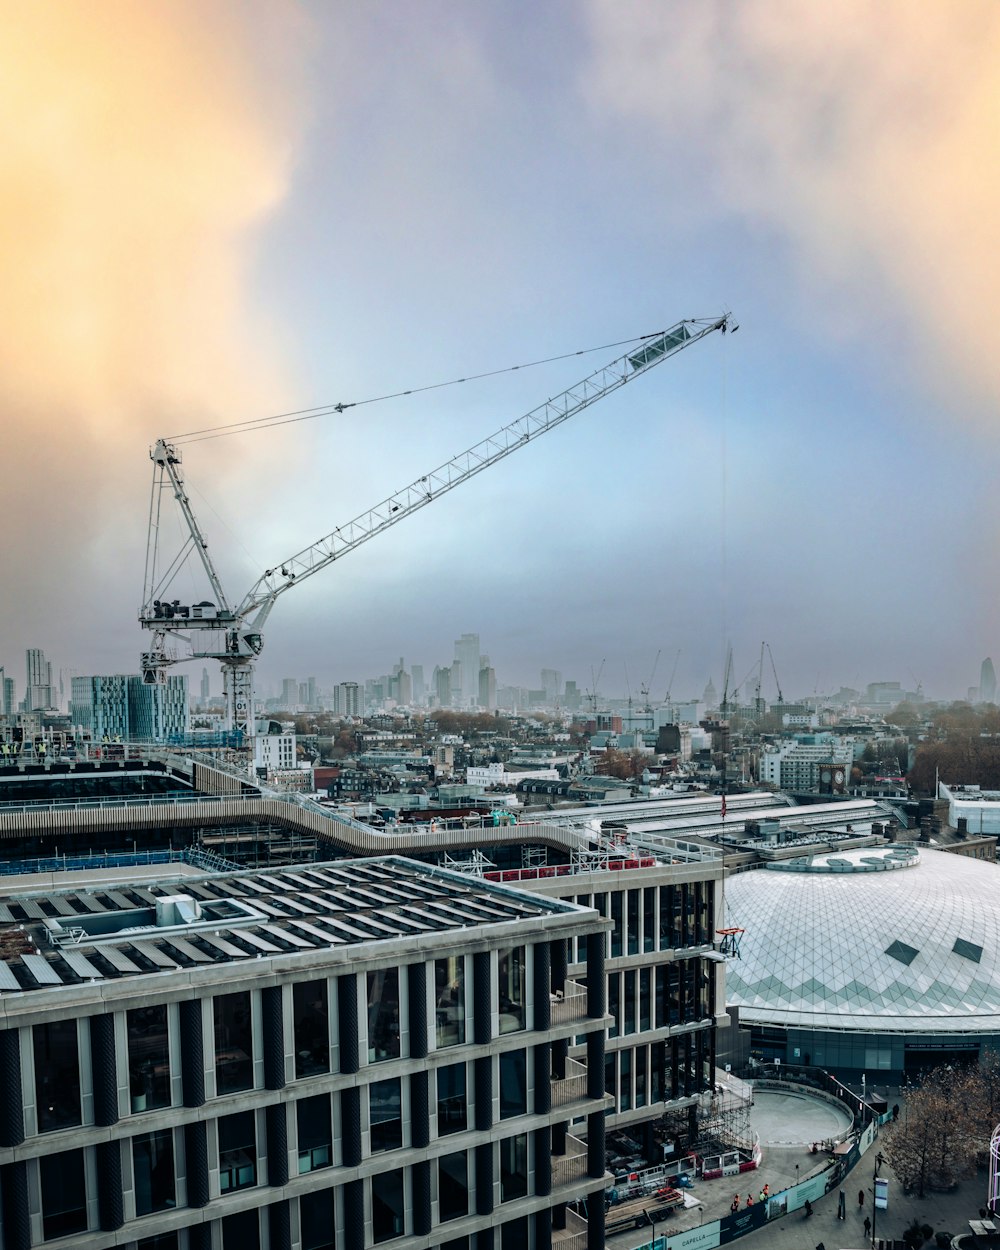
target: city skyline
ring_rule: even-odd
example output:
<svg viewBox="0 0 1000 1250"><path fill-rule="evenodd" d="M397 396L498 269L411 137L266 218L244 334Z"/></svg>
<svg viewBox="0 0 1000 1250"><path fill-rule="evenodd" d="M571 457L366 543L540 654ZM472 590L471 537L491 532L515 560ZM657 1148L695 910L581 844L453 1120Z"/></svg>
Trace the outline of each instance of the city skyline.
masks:
<svg viewBox="0 0 1000 1250"><path fill-rule="evenodd" d="M999 266L986 234L1000 199L991 153L1000 65L1000 14L986 2L917 14L901 2L806 13L789 25L777 0L680 10L591 2L519 14L433 2L418 13L291 5L268 11L180 3L165 9L67 7L57 28L38 10L6 4L4 67L12 144L5 153L4 274L19 324L0 348L0 392L7 415L5 501L21 532L5 549L0 648L11 660L37 645L85 672L136 672L144 640L137 626L149 490L147 448L157 437L337 401L359 405L320 421L188 447L186 475L225 583L237 597L266 568L615 355L615 351L377 405L364 400L661 330L682 318L734 313L741 333L706 341L289 595L270 620L261 680L337 656L331 680L374 671L399 648L430 661L461 620L485 636L498 679L554 663L585 686L592 665L645 675L656 649L681 650L687 688L718 680L729 641L750 667L761 637L772 643L783 686L793 693L894 678L937 698L962 697L1000 632L991 574L1000 522L993 483L999 377L986 317ZM200 592L184 571L177 593Z"/></svg>

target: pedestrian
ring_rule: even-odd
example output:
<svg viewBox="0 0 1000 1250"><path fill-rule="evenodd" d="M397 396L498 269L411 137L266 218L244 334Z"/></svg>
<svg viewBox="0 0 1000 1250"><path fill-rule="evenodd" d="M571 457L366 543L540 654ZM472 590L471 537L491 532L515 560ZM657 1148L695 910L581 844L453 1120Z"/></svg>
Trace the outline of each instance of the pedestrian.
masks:
<svg viewBox="0 0 1000 1250"><path fill-rule="evenodd" d="M866 1214L864 1221L864 1230L865 1238L869 1240L871 1233L871 1219Z"/></svg>
<svg viewBox="0 0 1000 1250"><path fill-rule="evenodd" d="M838 1218L842 1220L846 1219L846 1203L844 1190L840 1189L838 1196Z"/></svg>
<svg viewBox="0 0 1000 1250"><path fill-rule="evenodd" d="M762 1195L765 1200L769 1197L769 1184L765 1183L762 1190Z"/></svg>
<svg viewBox="0 0 1000 1250"><path fill-rule="evenodd" d="M732 1202L731 1207L731 1213L734 1214L738 1212L740 1203L740 1198L739 1194L736 1194Z"/></svg>
<svg viewBox="0 0 1000 1250"><path fill-rule="evenodd" d="M748 1194L746 1198L746 1208L749 1208L753 1206L753 1198L752 1194Z"/></svg>
<svg viewBox="0 0 1000 1250"><path fill-rule="evenodd" d="M894 1122L897 1121L900 1113L900 1107L898 1103L895 1103L892 1108L892 1118Z"/></svg>
<svg viewBox="0 0 1000 1250"><path fill-rule="evenodd" d="M863 1189L860 1189L858 1195L858 1201L859 1209L863 1208L865 1199L865 1194Z"/></svg>
<svg viewBox="0 0 1000 1250"><path fill-rule="evenodd" d="M758 1195L758 1201L762 1203L765 1201L766 1196L763 1189L761 1189Z"/></svg>

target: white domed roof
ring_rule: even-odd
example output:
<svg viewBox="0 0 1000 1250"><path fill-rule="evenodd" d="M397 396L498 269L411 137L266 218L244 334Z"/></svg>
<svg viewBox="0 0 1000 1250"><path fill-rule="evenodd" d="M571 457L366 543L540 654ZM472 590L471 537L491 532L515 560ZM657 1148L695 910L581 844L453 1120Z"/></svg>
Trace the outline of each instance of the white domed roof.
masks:
<svg viewBox="0 0 1000 1250"><path fill-rule="evenodd" d="M803 1028L847 1028L876 1032L1000 1032L1000 867L992 863L924 848L907 863L904 851L867 850L836 857L818 857L810 863L749 871L730 878L725 884L726 925L742 927L741 958L729 961L726 972L727 997L744 1022Z"/></svg>

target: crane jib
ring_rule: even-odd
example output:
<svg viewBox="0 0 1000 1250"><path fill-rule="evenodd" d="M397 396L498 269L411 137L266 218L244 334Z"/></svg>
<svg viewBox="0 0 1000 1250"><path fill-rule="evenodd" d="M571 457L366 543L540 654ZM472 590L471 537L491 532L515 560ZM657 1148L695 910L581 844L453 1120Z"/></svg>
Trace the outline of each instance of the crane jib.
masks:
<svg viewBox="0 0 1000 1250"><path fill-rule="evenodd" d="M681 345L691 337L686 325L682 324L677 328L645 345L637 352L628 356L629 362L633 369L639 369L653 362L667 352Z"/></svg>

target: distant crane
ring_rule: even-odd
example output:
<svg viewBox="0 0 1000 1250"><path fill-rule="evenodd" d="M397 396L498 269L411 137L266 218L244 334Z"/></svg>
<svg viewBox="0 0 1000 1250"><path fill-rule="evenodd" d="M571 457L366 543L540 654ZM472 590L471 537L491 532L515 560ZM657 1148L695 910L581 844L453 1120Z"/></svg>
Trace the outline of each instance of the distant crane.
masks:
<svg viewBox="0 0 1000 1250"><path fill-rule="evenodd" d="M587 700L591 708L592 717L596 720L597 713L598 691L599 685L605 664L605 659L602 659L595 678L593 665L591 668L591 686L587 693Z"/></svg>
<svg viewBox="0 0 1000 1250"><path fill-rule="evenodd" d="M249 767L252 772L255 722L254 669L264 643L264 627L278 597L370 539L477 475L685 348L716 331L734 330L729 313L717 318L681 321L669 330L646 338L637 346L562 392L305 548L267 568L239 602L227 596L210 554L207 538L194 513L183 476L179 440L158 439L149 453L154 467L140 625L153 635L141 659L143 681L150 685L164 685L169 667L185 659L214 659L222 665L228 725L250 749ZM191 605L167 597L172 582L192 552L199 558L212 596ZM160 551L163 496L172 495L182 515L187 534L172 556ZM338 412L351 405L334 405Z"/></svg>
<svg viewBox="0 0 1000 1250"><path fill-rule="evenodd" d="M652 708L649 699L650 689L655 676L662 650L658 648L650 675L646 682L640 685L640 691L643 702L643 711L648 714L652 712Z"/></svg>
<svg viewBox="0 0 1000 1250"><path fill-rule="evenodd" d="M773 674L777 691L777 701L779 705L783 704L784 700L781 686L779 681L773 656L769 643L766 644L768 655L770 659Z"/></svg>
<svg viewBox="0 0 1000 1250"><path fill-rule="evenodd" d="M680 647L676 653L668 685L665 696L665 702L670 703L672 699L672 688L676 673L677 667L681 653Z"/></svg>

